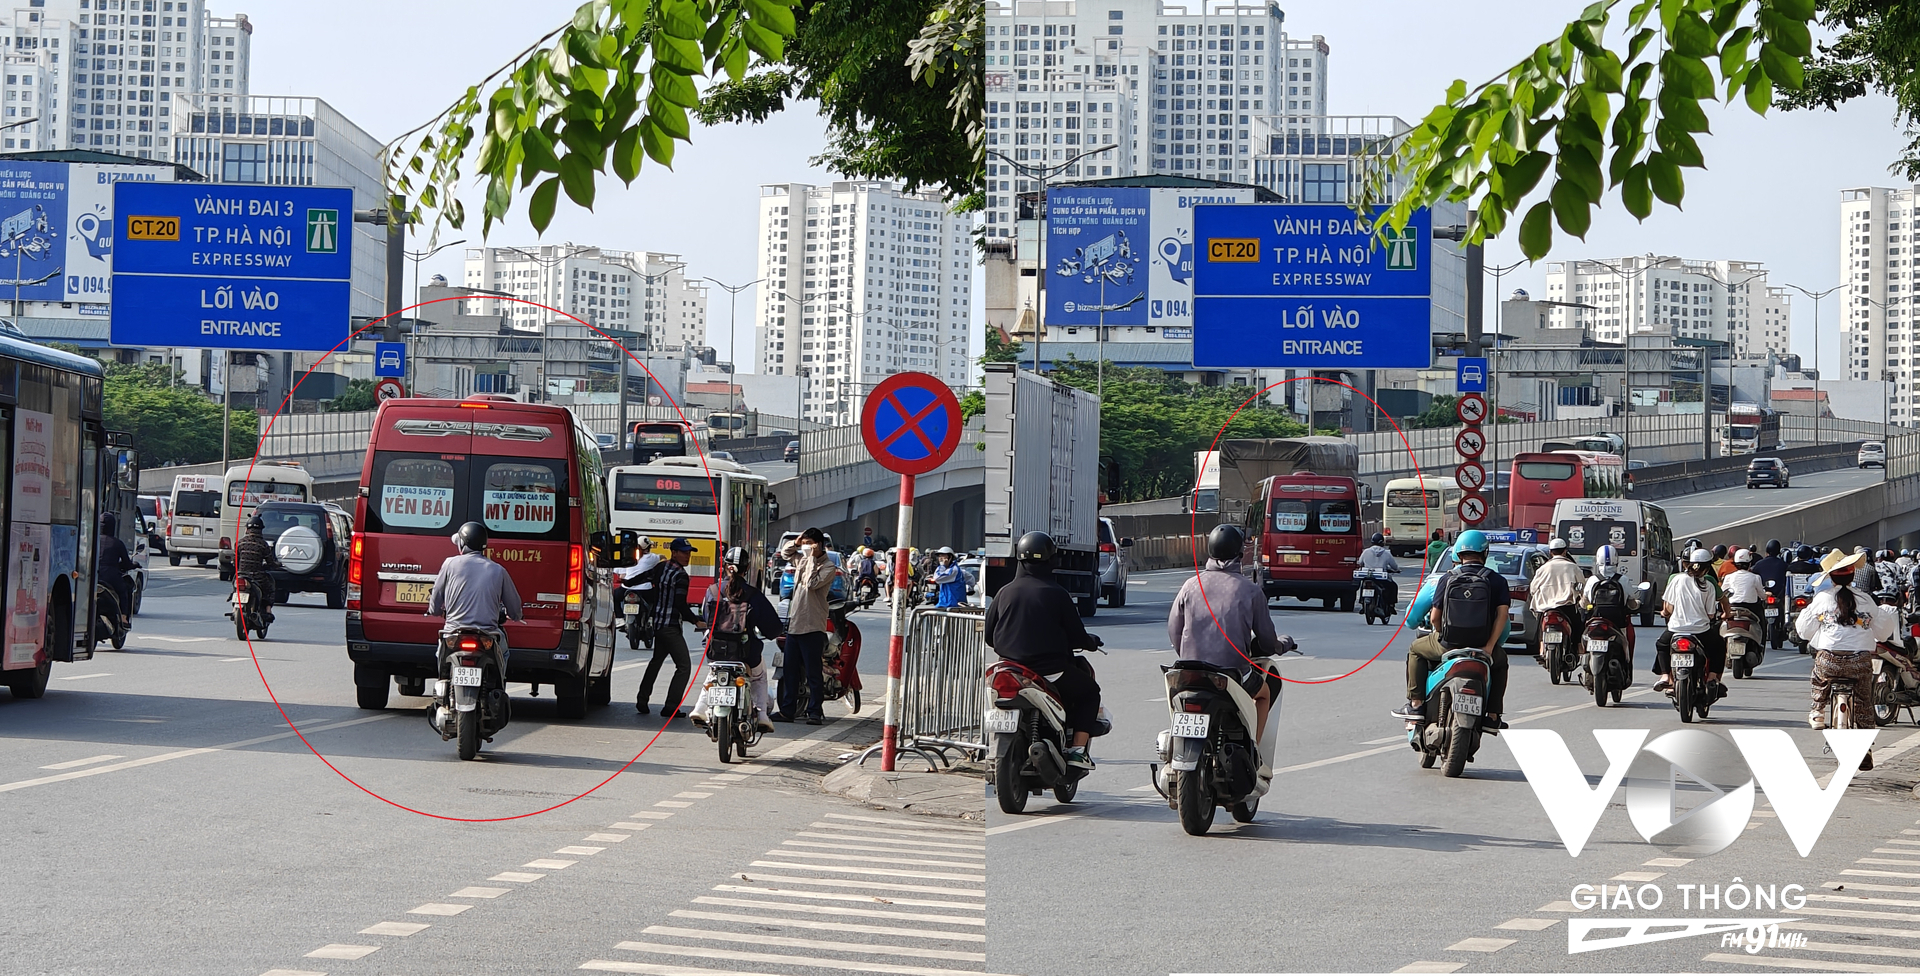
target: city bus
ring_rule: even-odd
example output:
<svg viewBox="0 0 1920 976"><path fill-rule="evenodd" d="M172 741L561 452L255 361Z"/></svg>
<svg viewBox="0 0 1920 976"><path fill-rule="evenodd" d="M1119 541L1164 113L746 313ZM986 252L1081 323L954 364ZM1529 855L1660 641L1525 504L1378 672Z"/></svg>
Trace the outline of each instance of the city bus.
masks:
<svg viewBox="0 0 1920 976"><path fill-rule="evenodd" d="M552 686L559 718L582 719L589 705L609 704L614 650L614 589L603 465L594 433L565 407L522 403L497 395L476 395L463 400L410 398L383 401L375 415L357 497L348 567L346 642L360 708L383 709L396 678L402 695L417 696L439 675L437 649L442 619L425 616L426 605L441 564L456 552L449 538L463 523L480 522L489 530L488 556L506 568L523 602L525 621L504 624L509 652L506 682Z"/></svg>
<svg viewBox="0 0 1920 976"><path fill-rule="evenodd" d="M1453 477L1425 477L1390 479L1385 487L1381 520L1383 534L1390 550L1396 555L1413 556L1423 553L1434 531L1441 531L1445 540L1452 541L1463 530L1458 507L1464 494Z"/></svg>
<svg viewBox="0 0 1920 976"><path fill-rule="evenodd" d="M1558 500L1573 498L1622 498L1626 496L1625 464L1618 454L1585 451L1557 451L1546 453L1521 453L1512 462L1508 504L1508 524L1515 529L1529 529L1543 534L1540 541L1553 529L1553 510Z"/></svg>
<svg viewBox="0 0 1920 976"><path fill-rule="evenodd" d="M743 547L754 560L749 581L764 588L773 501L767 490L768 480L739 463L690 457L664 457L650 464L613 466L607 473L607 485L612 501L613 530L630 530L651 539L658 554L667 555L666 546L675 536L687 539L695 548L688 569L691 579L689 600L698 603L718 577L719 560L727 548Z"/></svg>
<svg viewBox="0 0 1920 976"><path fill-rule="evenodd" d="M232 466L226 471L220 513L220 540L218 560L218 578L224 582L232 579L236 543L244 535L245 523L261 503L269 501L304 502L312 500L314 478L298 462L261 460Z"/></svg>
<svg viewBox="0 0 1920 976"><path fill-rule="evenodd" d="M674 421L635 422L630 429L634 464L647 464L666 457L695 457L703 453L707 443L705 428L697 428L688 422Z"/></svg>
<svg viewBox="0 0 1920 976"><path fill-rule="evenodd" d="M124 479L115 450L108 448L102 414L103 368L97 361L0 334L0 458L5 462L5 505L0 511L7 546L0 564L0 590L5 596L4 643L0 645L0 676L15 698L40 698L46 690L53 662L85 661L93 655L93 627L74 623L93 620L95 536L102 490L109 478Z"/></svg>
<svg viewBox="0 0 1920 976"><path fill-rule="evenodd" d="M1243 559L1267 598L1290 596L1302 601L1321 599L1324 607L1351 611L1358 586L1352 575L1364 546L1358 482L1350 477L1302 472L1271 477L1262 481L1246 513L1247 545L1254 550Z"/></svg>

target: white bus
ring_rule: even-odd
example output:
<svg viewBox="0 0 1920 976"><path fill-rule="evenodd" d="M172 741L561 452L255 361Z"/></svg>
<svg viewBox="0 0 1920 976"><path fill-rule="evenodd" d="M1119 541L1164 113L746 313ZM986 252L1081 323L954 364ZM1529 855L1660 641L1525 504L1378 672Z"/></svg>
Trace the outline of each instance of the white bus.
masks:
<svg viewBox="0 0 1920 976"><path fill-rule="evenodd" d="M307 502L312 500L314 479L311 474L296 462L262 460L230 467L226 474L220 514L219 578L223 581L232 579L234 546L243 534L246 521L263 501Z"/></svg>
<svg viewBox="0 0 1920 976"><path fill-rule="evenodd" d="M1447 477L1393 478L1385 486L1382 515L1382 533L1391 551L1398 555L1417 555L1424 551L1434 530L1440 531L1449 543L1463 530L1458 509L1463 493L1454 478Z"/></svg>
<svg viewBox="0 0 1920 976"><path fill-rule="evenodd" d="M664 457L647 465L618 465L607 470L607 487L612 503L611 530L632 530L651 539L658 554L667 556L667 545L674 537L686 538L695 548L688 570L692 578L689 599L697 603L716 579L719 561L726 548L744 547L754 560L752 581L763 588L772 503L767 480L741 464L720 460L704 461L698 457Z"/></svg>

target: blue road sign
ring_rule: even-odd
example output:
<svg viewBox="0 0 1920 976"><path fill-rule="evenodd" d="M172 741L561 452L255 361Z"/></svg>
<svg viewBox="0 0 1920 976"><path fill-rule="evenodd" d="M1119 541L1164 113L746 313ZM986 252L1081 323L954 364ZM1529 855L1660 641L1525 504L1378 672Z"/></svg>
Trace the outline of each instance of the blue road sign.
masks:
<svg viewBox="0 0 1920 976"><path fill-rule="evenodd" d="M913 372L891 375L867 396L862 411L862 434L871 455L882 467L901 474L916 475L933 470L949 458L958 443L962 425L960 406L950 387L936 377L924 373Z"/></svg>
<svg viewBox="0 0 1920 976"><path fill-rule="evenodd" d="M1488 358L1483 357L1462 357L1457 361L1456 380L1456 393L1484 393L1487 389Z"/></svg>
<svg viewBox="0 0 1920 976"><path fill-rule="evenodd" d="M348 337L353 203L350 189L209 184L121 182L114 187L115 250L111 333L114 344L267 350L330 350Z"/></svg>
<svg viewBox="0 0 1920 976"><path fill-rule="evenodd" d="M397 342L376 342L374 376L379 377L405 377L406 348L405 343Z"/></svg>
<svg viewBox="0 0 1920 976"><path fill-rule="evenodd" d="M1371 223L1342 204L1248 204L1199 206L1194 209L1195 267L1194 365L1204 368L1274 367L1324 369L1423 368L1431 366L1431 215L1425 209L1416 212L1402 233L1385 243L1375 242Z"/></svg>

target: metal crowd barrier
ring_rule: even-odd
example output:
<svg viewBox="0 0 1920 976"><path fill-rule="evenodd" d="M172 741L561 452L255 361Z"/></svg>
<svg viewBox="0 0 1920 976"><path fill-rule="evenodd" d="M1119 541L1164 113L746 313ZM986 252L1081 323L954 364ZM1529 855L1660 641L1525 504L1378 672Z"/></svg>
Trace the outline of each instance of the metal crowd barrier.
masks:
<svg viewBox="0 0 1920 976"><path fill-rule="evenodd" d="M964 606L942 609L924 606L911 609L903 656L898 751L917 753L933 768L952 765L949 750L985 755L984 717L988 705L984 671L989 661L984 639L984 607ZM861 762L880 749L875 745L860 756Z"/></svg>

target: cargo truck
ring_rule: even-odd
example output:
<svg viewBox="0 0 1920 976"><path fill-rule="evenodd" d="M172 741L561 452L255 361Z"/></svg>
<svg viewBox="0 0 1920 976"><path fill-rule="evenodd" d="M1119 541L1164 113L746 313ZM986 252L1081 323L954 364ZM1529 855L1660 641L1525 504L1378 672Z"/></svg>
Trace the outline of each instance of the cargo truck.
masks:
<svg viewBox="0 0 1920 976"><path fill-rule="evenodd" d="M996 363L985 365L985 506L986 592L990 597L1015 575L1014 549L1024 532L1039 530L1051 534L1059 551L1054 576L1074 597L1081 616L1093 617L1099 592L1098 532L1100 400L1090 393L1048 380L1013 364Z"/></svg>

